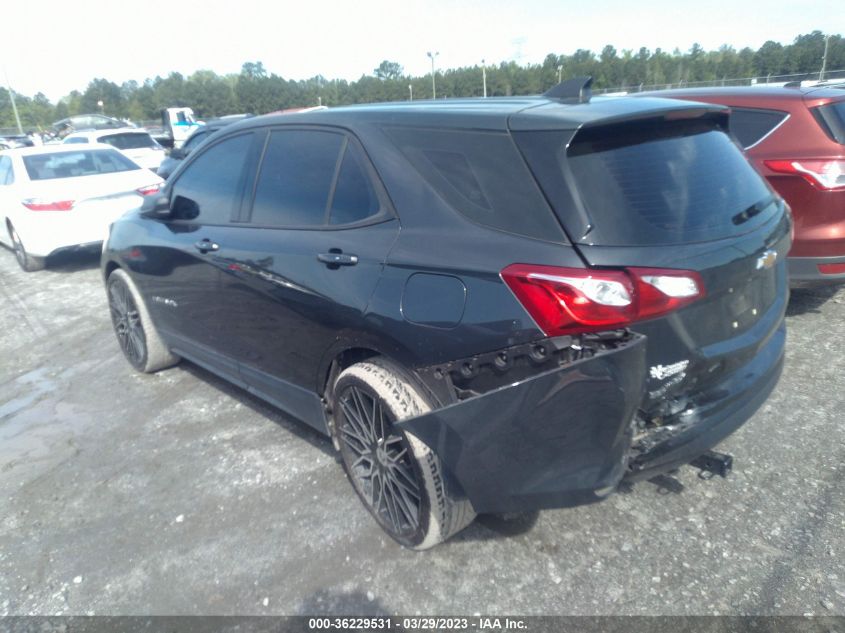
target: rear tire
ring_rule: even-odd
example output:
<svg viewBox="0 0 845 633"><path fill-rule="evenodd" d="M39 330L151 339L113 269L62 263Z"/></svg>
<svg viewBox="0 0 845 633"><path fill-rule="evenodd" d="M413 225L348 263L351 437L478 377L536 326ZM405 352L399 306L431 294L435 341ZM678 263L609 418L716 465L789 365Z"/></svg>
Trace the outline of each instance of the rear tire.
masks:
<svg viewBox="0 0 845 633"><path fill-rule="evenodd" d="M46 264L46 258L34 256L27 252L22 241L13 226L9 223L8 229L16 259L22 270L26 272L33 272L44 269Z"/></svg>
<svg viewBox="0 0 845 633"><path fill-rule="evenodd" d="M448 539L471 523L476 515L468 499L456 496L449 490L440 458L424 443L413 435L394 428L393 422L431 411L431 406L404 372L392 362L377 358L355 364L341 372L335 384L332 396L336 435L344 468L357 494L381 527L397 542L412 549L424 550Z"/></svg>
<svg viewBox="0 0 845 633"><path fill-rule="evenodd" d="M107 278L107 293L113 326L121 348L126 358L135 369L141 372L150 373L172 366L179 362L180 357L171 352L158 333L151 319L145 303L130 276L121 269L116 269Z"/></svg>

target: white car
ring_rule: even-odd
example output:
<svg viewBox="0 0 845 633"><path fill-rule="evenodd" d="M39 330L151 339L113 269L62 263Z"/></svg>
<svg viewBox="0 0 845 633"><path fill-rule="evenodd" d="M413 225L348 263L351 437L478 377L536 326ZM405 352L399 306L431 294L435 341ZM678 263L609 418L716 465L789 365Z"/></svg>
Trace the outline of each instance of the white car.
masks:
<svg viewBox="0 0 845 633"><path fill-rule="evenodd" d="M110 145L120 150L138 165L156 172L166 155L164 148L152 138L148 132L142 129L134 128L91 130L72 133L65 137L63 143L68 144L103 143Z"/></svg>
<svg viewBox="0 0 845 633"><path fill-rule="evenodd" d="M44 268L45 258L58 250L99 245L103 241L111 223L128 211L140 207L144 196L157 193L163 180L114 149L101 144L59 145L25 148L0 151L0 242L14 249L19 265L27 272Z"/></svg>

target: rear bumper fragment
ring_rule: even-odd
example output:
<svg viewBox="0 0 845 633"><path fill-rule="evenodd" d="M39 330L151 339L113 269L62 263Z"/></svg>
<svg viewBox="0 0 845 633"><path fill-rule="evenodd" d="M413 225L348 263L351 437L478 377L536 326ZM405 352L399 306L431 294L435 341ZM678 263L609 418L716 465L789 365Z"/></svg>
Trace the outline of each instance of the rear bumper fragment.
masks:
<svg viewBox="0 0 845 633"><path fill-rule="evenodd" d="M737 429L751 417L768 397L777 384L783 369L786 328L782 324L773 334L767 342L747 364L731 373L726 380L712 387L707 392L693 396L691 405L655 431L659 436L659 441L648 442L648 448L632 457L626 479L630 481L645 479L678 467L695 459L716 445Z"/></svg>
<svg viewBox="0 0 845 633"><path fill-rule="evenodd" d="M838 256L834 257L789 257L788 261L790 281L845 281L845 256Z"/></svg>
<svg viewBox="0 0 845 633"><path fill-rule="evenodd" d="M632 436L632 420L643 395L645 380L645 338L638 334L612 348L596 351L595 355L486 392L422 415L399 422L397 426L419 438L436 452L443 462L447 472L479 513L502 513L572 505L599 500L604 492L615 487L625 474Z"/></svg>

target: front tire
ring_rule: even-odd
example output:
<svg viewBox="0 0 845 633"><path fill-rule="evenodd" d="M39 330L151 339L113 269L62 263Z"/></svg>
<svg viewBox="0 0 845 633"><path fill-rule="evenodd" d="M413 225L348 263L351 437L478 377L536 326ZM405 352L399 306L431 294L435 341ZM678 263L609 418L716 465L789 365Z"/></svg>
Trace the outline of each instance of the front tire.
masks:
<svg viewBox="0 0 845 633"><path fill-rule="evenodd" d="M172 366L179 362L180 358L169 350L157 331L151 319L145 303L133 281L123 269L116 269L107 278L107 294L113 327L124 355L133 367L140 372L151 373Z"/></svg>
<svg viewBox="0 0 845 633"><path fill-rule="evenodd" d="M359 497L382 528L397 542L412 549L424 550L446 540L473 521L475 514L469 501L453 494L448 488L441 460L426 444L411 434L393 427L394 422L430 411L432 407L404 372L394 364L382 359L371 359L353 365L341 372L333 389L333 411L336 433L344 469Z"/></svg>
<svg viewBox="0 0 845 633"><path fill-rule="evenodd" d="M46 258L34 256L27 252L21 239L12 225L8 224L8 229L16 259L22 270L26 272L33 272L44 269L46 264Z"/></svg>

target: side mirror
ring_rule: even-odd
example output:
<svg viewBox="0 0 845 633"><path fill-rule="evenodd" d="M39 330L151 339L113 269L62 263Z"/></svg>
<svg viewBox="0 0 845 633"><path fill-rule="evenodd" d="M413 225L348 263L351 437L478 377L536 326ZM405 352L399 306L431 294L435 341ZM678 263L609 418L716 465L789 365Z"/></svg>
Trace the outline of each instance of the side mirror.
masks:
<svg viewBox="0 0 845 633"><path fill-rule="evenodd" d="M170 200L167 195L152 195L146 197L142 203L140 211L144 216L154 218L166 218L171 216Z"/></svg>
<svg viewBox="0 0 845 633"><path fill-rule="evenodd" d="M187 151L182 148L173 148L170 152L170 157L177 160L183 160L187 155Z"/></svg>

